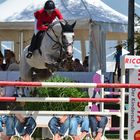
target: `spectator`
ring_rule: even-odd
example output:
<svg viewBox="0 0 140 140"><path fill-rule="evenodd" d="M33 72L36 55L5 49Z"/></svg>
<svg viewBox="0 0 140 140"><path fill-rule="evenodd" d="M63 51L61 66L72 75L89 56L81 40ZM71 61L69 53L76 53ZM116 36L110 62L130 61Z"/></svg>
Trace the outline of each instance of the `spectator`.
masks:
<svg viewBox="0 0 140 140"><path fill-rule="evenodd" d="M87 134L89 130L89 120L87 116L85 116L73 115L70 120L69 133L72 137L73 139L74 140L82 140ZM81 131L80 135L77 134L77 130L79 125L81 126Z"/></svg>
<svg viewBox="0 0 140 140"><path fill-rule="evenodd" d="M15 126L16 120L14 115L4 115L3 118L3 123L5 124L6 132L7 140L9 140L14 134L15 136Z"/></svg>
<svg viewBox="0 0 140 140"><path fill-rule="evenodd" d="M121 70L120 65L120 58L122 54L122 46L123 48L122 44L118 44L120 45L116 46L116 53L114 57L115 57L116 62L115 69L114 73L116 74L117 72L117 78L120 83Z"/></svg>
<svg viewBox="0 0 140 140"><path fill-rule="evenodd" d="M90 117L89 115L89 122L92 134L92 137L94 137L94 140L101 140L101 138L103 134L104 130L108 120L106 116L91 115ZM93 77L93 83L101 83L101 72L102 71L98 70ZM97 94L98 93L99 93L102 91L98 88L94 88L92 98L95 98ZM98 106L95 104L93 104L91 108L91 111L97 111L95 112L99 111L99 106Z"/></svg>
<svg viewBox="0 0 140 140"><path fill-rule="evenodd" d="M64 71L73 71L73 62L72 58L68 58L70 59L64 61L63 68L64 66Z"/></svg>
<svg viewBox="0 0 140 140"><path fill-rule="evenodd" d="M16 119L15 127L19 135L22 136L23 140L31 140L31 137L30 136L34 130L36 126L36 123L34 119L31 115L27 116L23 116L22 114L15 114L15 121ZM18 103L12 103L10 110L11 110L11 108L15 110L23 110L24 106L25 106L25 102L22 102ZM13 95L17 97L18 96L17 94Z"/></svg>
<svg viewBox="0 0 140 140"><path fill-rule="evenodd" d="M58 116L53 116L49 122L49 124L48 124L51 131L53 135L53 140L61 140L61 137L64 136L69 127L69 116L63 115L64 116L56 117Z"/></svg>
<svg viewBox="0 0 140 140"><path fill-rule="evenodd" d="M0 116L0 139L5 140L10 140L10 138L11 137L7 136L6 135L3 131L4 121L3 120L3 116Z"/></svg>
<svg viewBox="0 0 140 140"><path fill-rule="evenodd" d="M6 136L9 137L5 140L9 140L13 135L17 135L16 134L15 128L16 129L18 134L21 136L22 136L23 140L31 140L30 134L31 134L36 126L36 123L34 119L30 116L29 117L21 115L22 114L16 114L14 115L4 115L3 118L3 123L5 124L6 130ZM23 110L25 104L24 102L18 103L14 103L12 102L8 104L7 109L10 110ZM17 97L17 95L14 95L14 97Z"/></svg>
<svg viewBox="0 0 140 140"><path fill-rule="evenodd" d="M4 87L1 86L0 89L0 97L4 97L5 95L5 91Z"/></svg>
<svg viewBox="0 0 140 140"><path fill-rule="evenodd" d="M4 70L8 70L7 69L11 63L11 61L10 61L12 56L11 55L11 50L7 49L6 49L4 53L5 63L5 65Z"/></svg>
<svg viewBox="0 0 140 140"><path fill-rule="evenodd" d="M78 71L79 72L84 71L84 68L82 64L81 64L79 59L77 58L76 58L73 63L73 67L74 71Z"/></svg>
<svg viewBox="0 0 140 140"><path fill-rule="evenodd" d="M5 123L6 131L6 135L7 136L3 135L6 139L3 140L10 140L11 137L15 135L16 135L16 133L15 128L21 137L22 135L23 140L31 140L30 134L31 134L36 126L36 124L33 118L31 117L24 117L24 116L20 114L15 114L17 115L4 115L3 120L4 125Z"/></svg>
<svg viewBox="0 0 140 140"><path fill-rule="evenodd" d="M92 136L94 139L95 140L101 140L102 136L104 132L104 130L108 121L107 117L106 116L90 115L89 118L89 122L91 130ZM99 111L98 106L95 104L93 104L91 110L92 111L97 111L95 112Z"/></svg>
<svg viewBox="0 0 140 140"><path fill-rule="evenodd" d="M15 129L16 129L18 134L24 139L22 140L31 140L31 137L30 136L34 130L36 126L36 122L35 121L30 115L28 116L24 116L21 114L15 114L13 117L13 121L10 122L14 124L13 125L9 125L8 128L10 128L6 130L8 131L6 132L11 133L6 135L12 136L15 135ZM19 103L11 103L9 110L23 110L25 103L26 102L23 102ZM10 116L5 116L9 118L7 119L12 119L12 117ZM7 122L6 125L7 127Z"/></svg>
<svg viewBox="0 0 140 140"><path fill-rule="evenodd" d="M0 133L1 137L0 138L2 138L2 140L10 140L11 136L15 135L15 124L16 120L14 115L3 115L1 116L0 117ZM6 134L3 132L3 128L1 127L5 126L6 130Z"/></svg>
<svg viewBox="0 0 140 140"><path fill-rule="evenodd" d="M5 115L1 115L3 116L0 116L0 138L3 140L9 140L10 138L10 137L6 135L3 131L3 126L5 126ZM7 102L0 102L0 110L7 110ZM5 96L5 92L4 87L0 87L0 97L4 97Z"/></svg>
<svg viewBox="0 0 140 140"><path fill-rule="evenodd" d="M0 71L3 71L4 69L3 61L4 57L2 53L1 52L0 50Z"/></svg>
<svg viewBox="0 0 140 140"><path fill-rule="evenodd" d="M32 116L26 117L20 114L17 114L15 115L17 120L16 122L16 126L15 124L16 129L20 136L22 136L23 140L31 140L31 137L30 136L34 130L36 126L36 122L35 122L34 118L30 117Z"/></svg>
<svg viewBox="0 0 140 140"><path fill-rule="evenodd" d="M15 55L15 54L12 50L11 53L10 63L7 69L9 71L19 71L19 65L16 60Z"/></svg>
<svg viewBox="0 0 140 140"><path fill-rule="evenodd" d="M9 65L13 64L12 68L8 69L12 71L14 70L12 69L17 70L19 70L17 60L16 62L15 53L12 51L7 49L6 51L5 49L5 63L4 70L7 70L9 66L12 67Z"/></svg>
<svg viewBox="0 0 140 140"><path fill-rule="evenodd" d="M84 71L88 71L88 58L90 57L86 56L85 57L85 58L83 62Z"/></svg>

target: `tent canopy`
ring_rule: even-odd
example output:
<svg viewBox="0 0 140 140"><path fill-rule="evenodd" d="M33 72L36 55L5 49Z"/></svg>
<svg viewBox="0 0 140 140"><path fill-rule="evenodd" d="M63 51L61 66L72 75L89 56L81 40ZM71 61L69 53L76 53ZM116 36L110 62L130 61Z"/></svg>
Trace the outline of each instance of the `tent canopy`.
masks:
<svg viewBox="0 0 140 140"><path fill-rule="evenodd" d="M89 21L90 20L101 25L102 25L102 30L104 30L112 32L126 32L127 30L126 26L127 24L127 17L114 10L99 0L73 0L66 0L68 1L62 0L54 0L56 7L58 7L62 13L65 19L70 20L77 20L77 28L80 27L87 27L85 28L89 27L84 25L88 25ZM11 3L11 0L5 0L0 6L1 11L3 12L1 17L0 18L0 22L30 22L34 21L34 18L33 13L37 10L44 6L45 1L47 0L34 0L36 1L30 0L23 0L25 1L13 0Z"/></svg>

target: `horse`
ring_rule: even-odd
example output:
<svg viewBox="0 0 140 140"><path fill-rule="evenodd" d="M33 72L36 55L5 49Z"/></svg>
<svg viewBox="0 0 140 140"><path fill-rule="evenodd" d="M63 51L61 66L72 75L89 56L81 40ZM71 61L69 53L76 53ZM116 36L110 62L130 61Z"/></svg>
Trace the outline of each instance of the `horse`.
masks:
<svg viewBox="0 0 140 140"><path fill-rule="evenodd" d="M23 81L39 81L48 79L52 75L54 71L59 70L61 63L64 59L72 58L73 54L74 33L74 29L76 22L76 21L70 24L69 22L65 20L66 21L58 21L51 24L50 25L47 31L44 32L44 34L43 38L41 42L40 48L36 50L33 52L33 56L30 59L25 57L28 51L28 47L30 46L26 46L21 56L20 63L20 76Z"/></svg>

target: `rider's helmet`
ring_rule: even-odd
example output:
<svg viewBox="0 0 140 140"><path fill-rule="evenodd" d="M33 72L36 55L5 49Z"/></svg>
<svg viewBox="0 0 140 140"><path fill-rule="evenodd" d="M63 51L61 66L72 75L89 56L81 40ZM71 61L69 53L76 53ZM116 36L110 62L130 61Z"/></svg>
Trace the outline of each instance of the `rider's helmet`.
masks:
<svg viewBox="0 0 140 140"><path fill-rule="evenodd" d="M53 1L52 0L48 0L48 2L47 0L44 6L45 11L55 10L53 9L55 9L55 5Z"/></svg>

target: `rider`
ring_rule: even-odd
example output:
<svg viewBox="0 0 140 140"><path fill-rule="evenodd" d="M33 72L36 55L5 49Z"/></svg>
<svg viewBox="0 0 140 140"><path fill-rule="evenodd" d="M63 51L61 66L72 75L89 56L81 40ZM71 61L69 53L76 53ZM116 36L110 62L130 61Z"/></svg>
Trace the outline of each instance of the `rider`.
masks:
<svg viewBox="0 0 140 140"><path fill-rule="evenodd" d="M61 13L55 6L54 2L52 0L48 0L48 2L47 0L44 6L45 7L39 10L34 13L35 18L37 21L37 23L36 27L38 31L36 35L35 32L32 38L31 43L28 49L28 53L26 57L29 58L33 57L32 56L33 51L39 48L41 44L42 39L44 34L44 31L48 29L48 25L51 24L57 17L60 21L61 19L62 21L63 17Z"/></svg>

